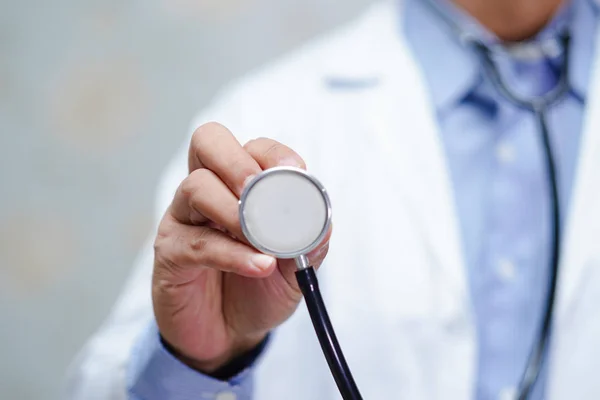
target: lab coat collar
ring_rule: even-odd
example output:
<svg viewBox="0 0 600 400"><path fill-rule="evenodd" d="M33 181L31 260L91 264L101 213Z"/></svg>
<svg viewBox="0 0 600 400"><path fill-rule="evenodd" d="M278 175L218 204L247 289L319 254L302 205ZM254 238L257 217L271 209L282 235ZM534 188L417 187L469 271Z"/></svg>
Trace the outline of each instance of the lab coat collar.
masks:
<svg viewBox="0 0 600 400"><path fill-rule="evenodd" d="M398 16L399 2L388 0L386 2L371 7L361 18L358 22L358 28L353 24L341 28L334 34L342 39L341 43L332 50L325 58L323 64L325 83L335 82L339 84L333 86L342 86L342 82L350 83L368 82L377 83L386 70L387 58L385 53L398 50L391 42L396 41L400 35Z"/></svg>
<svg viewBox="0 0 600 400"><path fill-rule="evenodd" d="M589 90L589 76L587 68L593 63L589 60L594 58L593 48L595 45L594 39L588 37L589 33L594 29L589 25L597 25L599 2L594 0L581 0L575 2L573 11L574 17L579 23L571 27L571 47L569 56L570 60L569 81L575 93L583 99L587 98Z"/></svg>
<svg viewBox="0 0 600 400"><path fill-rule="evenodd" d="M452 30L446 21L431 11L424 0L406 0L404 4L404 18L403 22L405 34L411 35L410 48L419 60L428 80L428 87L431 98L438 112L442 113L464 99L479 83L481 79L480 64L477 56L472 48L460 43L457 33ZM458 15L454 16L449 6L449 13L462 27L467 25ZM443 69L440 69L440 63L443 63ZM452 79L447 78L452 75Z"/></svg>
<svg viewBox="0 0 600 400"><path fill-rule="evenodd" d="M600 64L598 60L598 47L600 43L600 30L596 30L596 44L595 57L592 67L588 98L583 126L583 132L580 145L580 153L570 209L568 213L562 250L562 257L560 265L558 302L556 318L558 323L568 323L569 317L573 316L572 306L576 304L578 289L585 284L586 277L592 268L600 262L599 246L600 232L600 170L600 113L596 112L600 107Z"/></svg>

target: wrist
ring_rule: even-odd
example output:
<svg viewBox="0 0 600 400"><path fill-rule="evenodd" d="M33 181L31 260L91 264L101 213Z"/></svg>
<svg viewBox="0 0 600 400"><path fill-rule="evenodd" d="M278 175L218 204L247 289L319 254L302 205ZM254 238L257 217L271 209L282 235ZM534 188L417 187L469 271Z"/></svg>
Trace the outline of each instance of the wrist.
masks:
<svg viewBox="0 0 600 400"><path fill-rule="evenodd" d="M200 360L187 356L169 343L161 336L161 341L167 350L180 361L189 367L203 374L208 375L217 379L225 380L232 377L247 367L249 367L262 351L267 343L268 333L264 333L253 337L242 338L225 353L219 356L209 360Z"/></svg>

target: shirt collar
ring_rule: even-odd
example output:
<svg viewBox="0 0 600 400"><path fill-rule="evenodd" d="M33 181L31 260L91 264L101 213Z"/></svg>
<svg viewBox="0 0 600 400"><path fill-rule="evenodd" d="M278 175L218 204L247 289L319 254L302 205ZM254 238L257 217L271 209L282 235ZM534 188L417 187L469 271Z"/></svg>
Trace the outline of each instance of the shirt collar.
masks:
<svg viewBox="0 0 600 400"><path fill-rule="evenodd" d="M455 33L446 22L442 20L430 10L428 5L422 0L408 0L403 2L404 10L403 14L405 34L409 39L410 46L420 65L428 84L429 92L432 101L438 111L461 99L478 81L478 61L476 55L460 43Z"/></svg>
<svg viewBox="0 0 600 400"><path fill-rule="evenodd" d="M423 0L405 0L403 13L405 33L410 39L411 48L420 64L428 83L431 99L438 112L454 105L475 89L482 80L480 62L472 48L461 43L456 33L447 22L433 12ZM570 74L569 78L574 91L583 98L587 92L587 85L593 53L597 7L588 0L574 0L566 3L553 19L533 40L556 36L567 24L571 25ZM447 0L432 0L437 2L440 7L452 21L469 34L490 46L500 42L497 38L474 19Z"/></svg>

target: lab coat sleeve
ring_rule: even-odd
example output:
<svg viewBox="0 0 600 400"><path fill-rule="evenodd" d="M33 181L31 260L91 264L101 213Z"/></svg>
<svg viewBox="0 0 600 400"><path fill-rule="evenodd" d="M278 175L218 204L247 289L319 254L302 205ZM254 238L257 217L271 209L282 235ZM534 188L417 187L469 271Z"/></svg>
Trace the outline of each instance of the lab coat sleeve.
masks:
<svg viewBox="0 0 600 400"><path fill-rule="evenodd" d="M179 184L187 175L187 157L190 134L186 139L160 180L156 196L155 225L136 261L132 272L112 312L95 335L89 340L71 365L67 374L65 397L71 400L133 400L214 398L220 392L231 390L238 395L240 400L250 396L252 382L251 371L245 371L229 382L218 381L191 370L170 355L163 347L159 340L151 304L151 283L154 233ZM250 138L243 136L244 130L239 121L240 99L230 90L225 90L215 103L193 121L190 132L205 122L218 121L229 127L238 127L241 135L236 135L242 144ZM153 390L162 385L162 392Z"/></svg>
<svg viewBox="0 0 600 400"><path fill-rule="evenodd" d="M68 374L66 396L70 400L139 400L129 396L128 387L134 392L138 383L168 376L170 387L187 386L191 392L201 391L190 398L178 393L162 393L162 399L207 399L234 398L229 394L218 396L220 392L233 390L238 400L248 398L253 392L256 399L331 399L331 380L313 332L310 320L305 312L297 312L271 336L268 348L254 367L229 382L218 382L188 369L170 357L157 340L150 290L153 259L153 243L156 227L180 183L188 174L187 162L189 142L192 132L203 123L217 121L228 127L242 144L256 137L269 136L293 148L310 164L316 147L307 134L314 127L307 123L317 117L305 112L312 107L313 99L322 98L320 79L315 79L315 57L312 51L305 51L286 59L271 68L261 70L226 88L211 106L192 122L189 135L165 171L157 190L155 218L156 224L138 257L131 275L110 315L99 330L87 343L74 362ZM154 362L152 369L143 363ZM142 400L153 400L158 397L149 397Z"/></svg>

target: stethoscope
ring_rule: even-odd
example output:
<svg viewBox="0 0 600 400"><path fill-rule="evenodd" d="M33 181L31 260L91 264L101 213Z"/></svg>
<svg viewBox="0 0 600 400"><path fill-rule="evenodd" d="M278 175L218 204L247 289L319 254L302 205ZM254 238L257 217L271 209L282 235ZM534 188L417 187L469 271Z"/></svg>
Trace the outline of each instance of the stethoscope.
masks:
<svg viewBox="0 0 600 400"><path fill-rule="evenodd" d="M332 211L330 200L324 186L313 176L301 169L290 167L277 167L263 171L247 184L240 199L239 212L242 231L250 243L261 252L283 259L294 259L297 267L296 276L321 347L336 384L344 400L358 400L362 398L338 342L320 291L316 274L306 255L320 244L330 228ZM463 43L474 48L481 59L486 72L496 90L516 106L532 112L537 122L545 155L545 163L550 189L551 233L550 284L541 328L518 386L517 399L523 400L528 398L543 366L551 329L558 274L561 230L558 187L556 165L550 142L546 116L548 109L561 100L569 89L568 77L569 67L569 34L564 34L560 40L563 50L564 64L561 75L555 87L544 95L533 99L526 99L511 90L504 82L493 59L493 50L461 29L432 0L426 0L428 4L439 14L458 35Z"/></svg>

